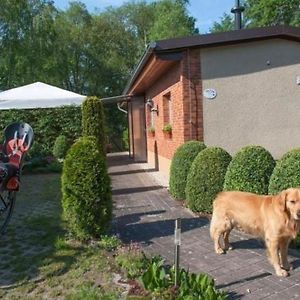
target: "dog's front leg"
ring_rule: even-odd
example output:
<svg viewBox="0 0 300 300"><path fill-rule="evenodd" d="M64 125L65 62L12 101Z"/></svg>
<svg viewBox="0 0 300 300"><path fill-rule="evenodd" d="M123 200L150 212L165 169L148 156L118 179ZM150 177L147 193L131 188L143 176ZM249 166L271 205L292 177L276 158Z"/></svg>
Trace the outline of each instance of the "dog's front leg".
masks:
<svg viewBox="0 0 300 300"><path fill-rule="evenodd" d="M266 244L269 256L270 261L274 268L277 276L286 277L289 275L287 271L281 268L280 264L279 253L279 244L277 240L268 239L267 237L266 242Z"/></svg>
<svg viewBox="0 0 300 300"><path fill-rule="evenodd" d="M290 239L288 238L281 238L279 242L279 248L281 264L282 268L288 271L293 267L288 263L288 248L290 241Z"/></svg>

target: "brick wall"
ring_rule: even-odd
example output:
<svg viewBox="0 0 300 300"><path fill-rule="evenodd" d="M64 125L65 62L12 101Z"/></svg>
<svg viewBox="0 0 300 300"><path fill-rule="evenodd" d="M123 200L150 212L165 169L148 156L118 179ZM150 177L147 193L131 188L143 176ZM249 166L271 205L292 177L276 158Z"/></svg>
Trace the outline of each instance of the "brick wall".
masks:
<svg viewBox="0 0 300 300"><path fill-rule="evenodd" d="M202 103L202 92L200 68L200 50L191 50L187 49L184 53L183 59L171 68L148 89L146 93L146 99L151 98L154 103L154 108L158 107L158 113L155 117L154 125L155 129L155 135L153 136L148 133L147 140L148 159L154 157L153 153L157 152L156 156L164 160L171 160L176 149L185 142L192 139L203 140ZM166 116L167 110L164 106L164 98L170 94L172 110L170 121L172 125L172 137L165 136L162 130L164 124L164 120L169 120ZM151 124L151 112L150 108L146 106L146 125L148 129Z"/></svg>

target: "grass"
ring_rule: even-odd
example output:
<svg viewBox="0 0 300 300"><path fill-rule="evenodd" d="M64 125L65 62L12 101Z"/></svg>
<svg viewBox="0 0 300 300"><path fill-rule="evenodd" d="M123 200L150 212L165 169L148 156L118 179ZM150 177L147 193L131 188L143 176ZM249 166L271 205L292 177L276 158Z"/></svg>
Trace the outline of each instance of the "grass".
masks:
<svg viewBox="0 0 300 300"><path fill-rule="evenodd" d="M60 189L60 174L41 174L37 175L23 175L21 190L17 195L17 200L15 210L6 234L0 237L0 299L115 299L119 299L121 294L125 290L114 282L114 275L120 271L110 250L114 247L117 241L108 237L102 243L95 243L91 245L84 245L67 237L64 227L64 223L61 218Z"/></svg>

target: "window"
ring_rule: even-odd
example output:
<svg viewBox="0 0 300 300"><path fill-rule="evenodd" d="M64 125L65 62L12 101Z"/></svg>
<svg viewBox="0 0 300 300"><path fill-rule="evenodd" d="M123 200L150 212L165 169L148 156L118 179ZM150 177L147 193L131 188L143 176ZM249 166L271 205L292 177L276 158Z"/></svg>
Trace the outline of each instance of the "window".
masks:
<svg viewBox="0 0 300 300"><path fill-rule="evenodd" d="M172 122L172 108L171 93L169 92L163 96L163 118L164 124L171 124Z"/></svg>

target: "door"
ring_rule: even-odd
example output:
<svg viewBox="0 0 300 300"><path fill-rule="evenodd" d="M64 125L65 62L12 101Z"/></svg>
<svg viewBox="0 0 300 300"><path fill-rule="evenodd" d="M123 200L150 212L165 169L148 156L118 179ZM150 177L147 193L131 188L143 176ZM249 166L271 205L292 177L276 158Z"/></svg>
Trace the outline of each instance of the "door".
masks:
<svg viewBox="0 0 300 300"><path fill-rule="evenodd" d="M136 162L147 162L147 156L146 133L146 129L145 110L144 97L133 97L131 101L131 111L132 115L131 124L132 128L133 156Z"/></svg>

